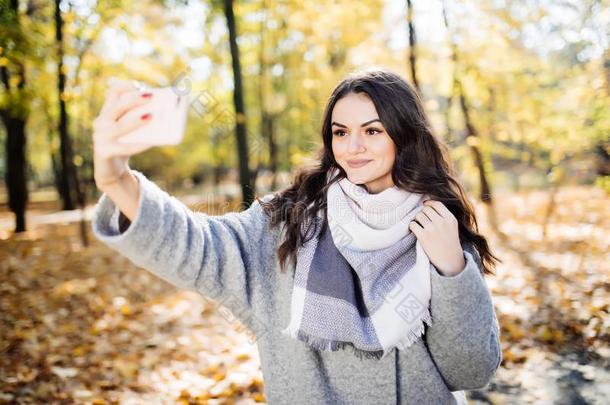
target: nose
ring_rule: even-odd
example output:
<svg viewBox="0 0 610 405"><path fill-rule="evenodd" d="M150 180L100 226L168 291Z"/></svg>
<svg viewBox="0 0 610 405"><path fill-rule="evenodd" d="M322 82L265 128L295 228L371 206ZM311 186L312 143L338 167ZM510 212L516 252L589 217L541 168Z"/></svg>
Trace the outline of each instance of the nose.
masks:
<svg viewBox="0 0 610 405"><path fill-rule="evenodd" d="M348 149L349 153L355 153L362 152L364 148L364 147L361 136L357 132L353 134L355 135L350 136L349 141Z"/></svg>

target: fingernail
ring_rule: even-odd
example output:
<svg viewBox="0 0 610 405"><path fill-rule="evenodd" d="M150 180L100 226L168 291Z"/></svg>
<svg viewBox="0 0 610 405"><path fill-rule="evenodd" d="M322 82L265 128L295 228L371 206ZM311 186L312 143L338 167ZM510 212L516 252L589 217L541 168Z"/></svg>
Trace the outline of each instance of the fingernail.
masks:
<svg viewBox="0 0 610 405"><path fill-rule="evenodd" d="M153 94L150 92L145 93L141 94L141 97L146 98L151 98Z"/></svg>
<svg viewBox="0 0 610 405"><path fill-rule="evenodd" d="M145 113L147 114L143 114L141 117L142 120L146 120L150 119L151 115L150 113Z"/></svg>

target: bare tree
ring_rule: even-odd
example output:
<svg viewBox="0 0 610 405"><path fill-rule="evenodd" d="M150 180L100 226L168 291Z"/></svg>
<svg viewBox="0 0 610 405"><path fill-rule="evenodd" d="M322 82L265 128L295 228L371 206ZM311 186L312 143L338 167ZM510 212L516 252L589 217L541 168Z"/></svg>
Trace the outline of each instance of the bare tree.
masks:
<svg viewBox="0 0 610 405"><path fill-rule="evenodd" d="M239 168L239 174L242 193L242 203L244 207L249 207L253 201L255 193L252 174L249 168L249 152L247 140L247 132L241 69L237 41L237 31L232 0L224 0L224 11L227 22L229 33L230 48L232 60L232 66L234 81L234 90L233 95L236 118L236 137L238 150Z"/></svg>
<svg viewBox="0 0 610 405"><path fill-rule="evenodd" d="M411 79L413 84L419 93L421 94L421 90L417 76L416 67L416 42L417 44L415 28L413 22L413 8L411 0L407 0L407 22L409 38L409 64Z"/></svg>
<svg viewBox="0 0 610 405"><path fill-rule="evenodd" d="M453 90L459 97L460 106L464 121L466 133L466 142L469 146L474 162L479 174L480 192L480 200L486 205L491 228L499 235L501 235L497 222L493 201L491 188L485 168L482 155L477 141L471 141L471 138L476 139L480 138L479 133L472 120L471 114L471 110L459 72L457 68L461 62L458 48L453 39L450 40L451 54L451 58L454 64ZM448 33L450 29L445 1L443 1L443 15L444 23Z"/></svg>
<svg viewBox="0 0 610 405"><path fill-rule="evenodd" d="M76 168L73 157L74 156L71 139L69 135L69 118L66 105L65 91L66 83L66 76L63 63L64 57L63 20L62 14L60 6L61 0L55 0L55 36L58 55L58 80L57 85L59 112L60 112L58 128L60 137L61 175L59 180L60 194L62 198L64 210L70 210L75 208L73 194L76 196L77 202L84 215L85 201L85 196L81 189L78 179ZM85 220L83 215L80 222L80 227L81 241L84 246L88 245Z"/></svg>
<svg viewBox="0 0 610 405"><path fill-rule="evenodd" d="M267 144L269 152L269 169L272 174L272 180L271 189L275 189L277 185L277 177L278 161L277 144L274 125L275 118L274 114L267 109L267 96L266 92L267 84L269 79L268 74L268 63L265 50L266 49L266 13L268 12L266 1L262 0L262 11L265 15L261 20L260 33L260 52L259 56L260 64L259 95L259 99L261 118L261 132L262 138L267 140Z"/></svg>
<svg viewBox="0 0 610 405"><path fill-rule="evenodd" d="M6 94L7 103L0 110L0 117L5 127L7 136L5 145L6 163L5 180L8 191L9 208L15 215L15 232L24 232L26 228L25 212L28 201L26 143L26 124L29 112L26 95L26 77L24 61L24 54L19 52L16 44L25 40L19 18L19 0L12 0L7 4L0 4L0 13L2 36L0 40L10 63L0 66L0 78Z"/></svg>

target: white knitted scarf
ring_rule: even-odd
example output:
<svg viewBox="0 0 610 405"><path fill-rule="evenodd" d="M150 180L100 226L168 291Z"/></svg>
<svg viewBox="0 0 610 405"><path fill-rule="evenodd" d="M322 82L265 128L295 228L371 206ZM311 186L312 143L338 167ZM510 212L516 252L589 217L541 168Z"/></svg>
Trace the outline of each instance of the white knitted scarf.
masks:
<svg viewBox="0 0 610 405"><path fill-rule="evenodd" d="M423 207L424 195L411 193L394 186L376 194L370 194L362 187L344 178L329 187L327 195L327 209L328 227L323 232L321 215L316 218L316 234L298 250L292 298L290 324L281 332L320 350L335 350L350 346L358 356L384 358L394 347L404 350L424 334L424 322L430 326L432 322L429 306L431 295L430 273L431 263L416 237L409 229L409 224ZM329 173L327 180L334 178L337 168Z"/></svg>

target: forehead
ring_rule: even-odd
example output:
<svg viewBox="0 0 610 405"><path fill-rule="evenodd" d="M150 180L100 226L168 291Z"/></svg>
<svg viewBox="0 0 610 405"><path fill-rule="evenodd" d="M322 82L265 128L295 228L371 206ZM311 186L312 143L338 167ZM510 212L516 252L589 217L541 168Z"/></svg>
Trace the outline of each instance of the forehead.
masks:
<svg viewBox="0 0 610 405"><path fill-rule="evenodd" d="M350 93L337 101L332 112L332 120L344 124L348 124L353 123L358 125L361 123L378 117L378 115L374 104L366 93L357 93L359 94Z"/></svg>

